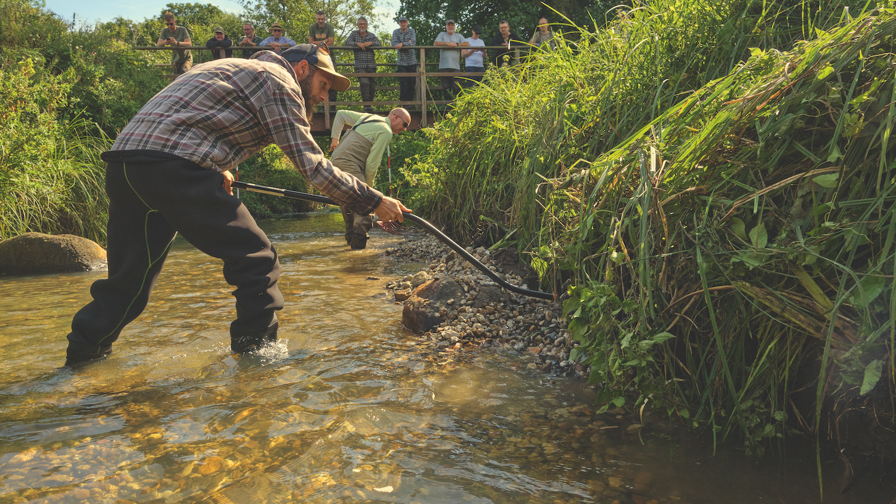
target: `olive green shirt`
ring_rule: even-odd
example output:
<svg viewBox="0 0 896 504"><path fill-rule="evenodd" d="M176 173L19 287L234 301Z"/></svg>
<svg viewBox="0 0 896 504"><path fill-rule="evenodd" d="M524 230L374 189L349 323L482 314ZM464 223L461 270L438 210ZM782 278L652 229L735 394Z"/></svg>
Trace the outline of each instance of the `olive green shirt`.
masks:
<svg viewBox="0 0 896 504"><path fill-rule="evenodd" d="M340 110L336 114L332 128L332 138L339 138L345 125L351 127L359 123L365 122L353 130L372 143L366 162L365 175L366 183L372 186L377 172L387 147L391 141L393 134L389 119L373 114L369 114L346 110ZM363 122L369 119L371 121Z"/></svg>
<svg viewBox="0 0 896 504"><path fill-rule="evenodd" d="M184 26L177 26L173 34L167 27L163 29L159 38L165 40L173 36L177 42L181 43L188 39L191 39L190 34ZM191 50L174 50L172 53L172 64L176 64L192 60Z"/></svg>

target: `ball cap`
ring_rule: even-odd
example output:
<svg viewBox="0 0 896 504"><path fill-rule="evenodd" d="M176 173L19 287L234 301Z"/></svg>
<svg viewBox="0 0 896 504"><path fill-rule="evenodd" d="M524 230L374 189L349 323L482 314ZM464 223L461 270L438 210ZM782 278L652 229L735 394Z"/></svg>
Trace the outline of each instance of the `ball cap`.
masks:
<svg viewBox="0 0 896 504"><path fill-rule="evenodd" d="M219 26L215 28L214 33L220 33L224 34L224 32L223 28Z"/></svg>
<svg viewBox="0 0 896 504"><path fill-rule="evenodd" d="M456 24L454 20L452 19L448 19L446 23L446 25L451 24Z"/></svg>
<svg viewBox="0 0 896 504"><path fill-rule="evenodd" d="M280 56L291 63L297 63L303 60L314 66L319 70L329 75L333 78L331 89L338 91L345 91L350 87L351 83L349 79L336 71L329 54L325 48L314 44L299 44L282 52Z"/></svg>
<svg viewBox="0 0 896 504"><path fill-rule="evenodd" d="M398 19L399 22L404 21L408 21L408 18L405 16L400 16Z"/></svg>

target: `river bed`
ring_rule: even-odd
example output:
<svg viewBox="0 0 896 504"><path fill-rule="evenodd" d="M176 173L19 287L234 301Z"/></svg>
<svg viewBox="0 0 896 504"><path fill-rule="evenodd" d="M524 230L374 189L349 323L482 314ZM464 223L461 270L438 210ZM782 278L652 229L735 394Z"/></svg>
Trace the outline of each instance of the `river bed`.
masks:
<svg viewBox="0 0 896 504"><path fill-rule="evenodd" d="M220 262L177 240L144 314L125 329L110 358L74 372L61 368L71 316L90 299L88 289L104 272L0 279L0 503L174 503L397 502L408 503L733 503L818 503L819 491L813 450L796 447L781 456L750 460L734 447L713 448L709 441L671 434L662 424L632 430L630 413L595 415L593 388L581 380L552 376L528 368L514 352L480 351L461 359L444 359L433 345L403 328L400 307L383 284L419 270L421 265L396 262L382 252L402 239L376 230L366 251L351 251L343 243L340 214L329 212L261 223L278 250L283 268L280 285L288 306L280 313L280 341L257 355L231 356L227 329L234 313L232 290L221 277ZM839 460L824 461L825 502L889 504L896 496L891 482L874 480L874 470L846 493L840 493Z"/></svg>

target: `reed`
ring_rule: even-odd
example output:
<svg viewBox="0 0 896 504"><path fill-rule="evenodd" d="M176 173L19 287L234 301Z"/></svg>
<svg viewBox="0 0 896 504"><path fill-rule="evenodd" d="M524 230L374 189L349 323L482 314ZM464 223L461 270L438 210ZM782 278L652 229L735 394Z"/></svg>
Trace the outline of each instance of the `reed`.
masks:
<svg viewBox="0 0 896 504"><path fill-rule="evenodd" d="M658 407L724 438L735 432L750 451L762 451L767 440L783 436L787 422L813 432L836 433L832 412L861 409L876 398L893 398L896 319L893 272L896 267L892 128L896 83L893 79L894 9L863 1L717 2L659 0L625 12L607 30L579 34L577 44L562 44L556 52L536 51L524 66L488 74L484 85L464 95L452 115L433 129L431 148L407 174L422 189L414 208L436 216L461 239L475 239L487 223L500 223L549 286L570 285L564 309L572 336L581 342L577 357L589 364L604 406ZM892 400L885 412L893 423Z"/></svg>

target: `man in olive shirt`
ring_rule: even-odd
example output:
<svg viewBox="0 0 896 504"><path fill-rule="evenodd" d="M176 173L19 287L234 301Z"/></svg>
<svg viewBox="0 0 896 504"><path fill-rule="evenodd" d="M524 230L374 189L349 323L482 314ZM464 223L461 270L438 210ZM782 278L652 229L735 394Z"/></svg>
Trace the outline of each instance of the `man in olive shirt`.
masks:
<svg viewBox="0 0 896 504"><path fill-rule="evenodd" d="M403 108L394 108L387 117L345 110L341 110L336 114L332 128L331 162L341 170L354 176L372 187L384 153L394 134L406 130L411 120L409 112ZM364 249L369 238L368 233L372 227L373 220L369 212L359 213L344 204L341 208L345 226L345 238L348 245L354 250ZM344 125L352 128L340 141Z"/></svg>
<svg viewBox="0 0 896 504"><path fill-rule="evenodd" d="M255 34L254 24L250 23L243 24L244 38L239 41L237 45L244 47L259 47L263 39ZM251 57L258 49L246 49L242 51L242 55L245 59Z"/></svg>
<svg viewBox="0 0 896 504"><path fill-rule="evenodd" d="M184 46L188 47L192 46L191 36L185 27L176 25L176 18L174 14L167 10L164 15L166 27L163 29L157 42L157 47L170 46L179 47ZM192 56L190 50L176 50L172 52L172 57L171 61L174 74L179 75L184 73L192 67Z"/></svg>
<svg viewBox="0 0 896 504"><path fill-rule="evenodd" d="M330 47L335 44L335 30L333 26L326 22L326 14L322 11L317 11L315 21L317 22L310 24L309 31L308 43L319 45L323 43ZM331 89L328 96L328 102L334 102L337 98L337 92ZM335 54L331 54L334 64L337 60Z"/></svg>

